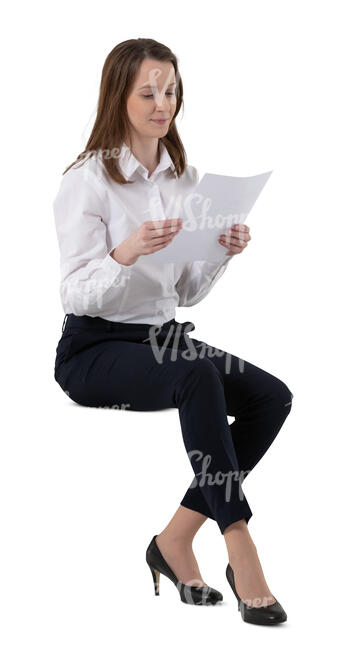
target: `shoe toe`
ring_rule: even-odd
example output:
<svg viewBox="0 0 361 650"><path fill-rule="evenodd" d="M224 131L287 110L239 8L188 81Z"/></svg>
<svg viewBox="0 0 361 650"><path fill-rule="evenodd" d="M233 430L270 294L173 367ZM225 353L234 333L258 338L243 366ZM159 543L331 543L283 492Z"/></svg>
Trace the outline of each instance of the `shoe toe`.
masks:
<svg viewBox="0 0 361 650"><path fill-rule="evenodd" d="M222 601L223 599L223 594L219 591L213 588L210 588L210 593L209 597L216 602Z"/></svg>
<svg viewBox="0 0 361 650"><path fill-rule="evenodd" d="M276 602L268 606L262 607L250 607L246 606L244 609L245 617L245 621L252 623L270 625L287 621L287 615L280 603L276 599Z"/></svg>

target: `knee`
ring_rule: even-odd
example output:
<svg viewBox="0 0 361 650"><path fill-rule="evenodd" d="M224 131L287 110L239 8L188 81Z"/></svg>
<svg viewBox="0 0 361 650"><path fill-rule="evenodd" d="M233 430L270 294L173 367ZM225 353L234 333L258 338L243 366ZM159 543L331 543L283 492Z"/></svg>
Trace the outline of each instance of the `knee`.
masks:
<svg viewBox="0 0 361 650"><path fill-rule="evenodd" d="M206 377L218 377L222 378L222 375L217 366L212 362L210 358L206 357L199 358L199 357L194 360L194 370L199 376Z"/></svg>
<svg viewBox="0 0 361 650"><path fill-rule="evenodd" d="M208 357L201 358L198 357L191 360L184 360L182 370L183 380L186 381L207 383L206 382L222 380L222 377L220 372Z"/></svg>
<svg viewBox="0 0 361 650"><path fill-rule="evenodd" d="M200 358L198 357L192 360L187 360L183 359L181 363L179 363L177 368L178 374L174 396L174 403L178 408L183 396L192 395L197 395L199 389L205 389L206 391L211 388L218 391L223 384L221 374L215 365L207 358Z"/></svg>
<svg viewBox="0 0 361 650"><path fill-rule="evenodd" d="M290 409L292 406L293 394L288 387L282 380L277 380L277 387L275 391L275 395L281 407Z"/></svg>

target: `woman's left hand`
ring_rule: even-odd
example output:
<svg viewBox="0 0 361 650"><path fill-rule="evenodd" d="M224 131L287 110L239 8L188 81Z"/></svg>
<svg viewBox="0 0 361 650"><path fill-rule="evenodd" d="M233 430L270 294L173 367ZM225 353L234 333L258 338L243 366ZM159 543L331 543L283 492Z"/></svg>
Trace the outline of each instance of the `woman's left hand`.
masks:
<svg viewBox="0 0 361 650"><path fill-rule="evenodd" d="M226 230L226 234L222 234L218 239L219 243L229 249L226 255L232 255L236 254L241 253L248 244L248 242L251 238L249 231L249 227L245 224L235 224Z"/></svg>

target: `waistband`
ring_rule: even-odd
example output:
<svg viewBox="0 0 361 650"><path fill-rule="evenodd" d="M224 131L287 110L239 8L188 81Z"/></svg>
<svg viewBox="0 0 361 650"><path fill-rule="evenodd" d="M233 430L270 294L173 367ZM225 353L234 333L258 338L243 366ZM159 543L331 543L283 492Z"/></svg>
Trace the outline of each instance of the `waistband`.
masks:
<svg viewBox="0 0 361 650"><path fill-rule="evenodd" d="M66 314L63 321L62 330L63 333L65 328L70 328L74 327L88 330L93 329L108 331L142 331L147 330L154 325L153 324L145 323L133 323L109 321L100 317L91 317L87 315L77 316L71 313L72 314ZM195 329L195 325L190 321L180 323L173 318L162 325L156 325L163 330L169 329L172 325L177 326L181 326L182 330L188 325L193 326L187 329L191 331Z"/></svg>

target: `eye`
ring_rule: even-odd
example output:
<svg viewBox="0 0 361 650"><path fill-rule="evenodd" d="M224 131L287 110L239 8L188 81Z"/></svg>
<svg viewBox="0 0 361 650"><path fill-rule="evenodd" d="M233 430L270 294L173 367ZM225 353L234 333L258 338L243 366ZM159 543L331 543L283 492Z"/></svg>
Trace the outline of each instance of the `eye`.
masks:
<svg viewBox="0 0 361 650"><path fill-rule="evenodd" d="M151 95L143 95L144 98L152 98L153 96L153 94L149 94ZM167 95L171 96L175 96L175 93L170 92L168 93L164 93Z"/></svg>

